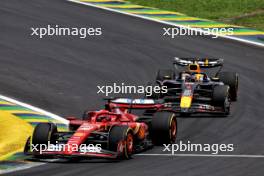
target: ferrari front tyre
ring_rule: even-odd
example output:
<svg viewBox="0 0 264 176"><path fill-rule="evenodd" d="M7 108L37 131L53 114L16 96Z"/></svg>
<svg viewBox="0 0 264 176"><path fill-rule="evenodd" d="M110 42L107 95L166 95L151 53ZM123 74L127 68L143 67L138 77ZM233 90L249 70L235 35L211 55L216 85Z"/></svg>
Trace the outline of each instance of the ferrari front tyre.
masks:
<svg viewBox="0 0 264 176"><path fill-rule="evenodd" d="M160 71L159 69L156 77L156 81L160 81L169 80L175 79L175 74L174 70L170 69L160 69Z"/></svg>
<svg viewBox="0 0 264 176"><path fill-rule="evenodd" d="M177 124L176 117L174 113L166 112L158 112L154 114L151 124L151 134L152 140L155 145L170 144L175 142L177 133Z"/></svg>
<svg viewBox="0 0 264 176"><path fill-rule="evenodd" d="M30 151L30 145L31 137L28 137L28 138L25 144L24 148L24 152L22 152L26 155L28 155L28 154Z"/></svg>
<svg viewBox="0 0 264 176"><path fill-rule="evenodd" d="M127 126L114 126L110 129L108 142L109 146L109 150L112 151L117 152L118 154L118 158L123 159L130 159L133 153L134 149L134 137L132 129Z"/></svg>
<svg viewBox="0 0 264 176"><path fill-rule="evenodd" d="M238 84L238 74L234 72L220 72L218 76L219 76L220 82L221 80L224 84L229 86L230 87L229 92L230 99L231 101L235 101L237 100Z"/></svg>
<svg viewBox="0 0 264 176"><path fill-rule="evenodd" d="M35 145L38 150L40 150L40 146L41 144L48 145L49 140L50 142L50 144L55 144L56 140L56 138L54 134L57 132L57 126L52 123L39 123L35 128L33 133L32 140L32 144ZM35 152L39 152L37 151L32 151Z"/></svg>

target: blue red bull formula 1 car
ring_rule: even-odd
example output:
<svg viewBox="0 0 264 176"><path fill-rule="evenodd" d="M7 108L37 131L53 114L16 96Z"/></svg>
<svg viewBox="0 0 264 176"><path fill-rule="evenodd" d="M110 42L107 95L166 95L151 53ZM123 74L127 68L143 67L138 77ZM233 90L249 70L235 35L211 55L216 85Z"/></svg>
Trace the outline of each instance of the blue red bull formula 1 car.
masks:
<svg viewBox="0 0 264 176"><path fill-rule="evenodd" d="M222 72L223 63L223 59L214 59L202 58L198 59L194 58L175 58L174 62L175 70L167 69L162 69L158 71L156 79L156 83L160 86L167 86L167 92L158 94L154 93L152 94L151 98L158 99L162 99L166 101L168 106L170 106L175 113L179 113L183 116L188 116L195 113L210 113L228 115L230 112L230 108L231 102L237 100L238 84L238 74L234 72Z"/></svg>

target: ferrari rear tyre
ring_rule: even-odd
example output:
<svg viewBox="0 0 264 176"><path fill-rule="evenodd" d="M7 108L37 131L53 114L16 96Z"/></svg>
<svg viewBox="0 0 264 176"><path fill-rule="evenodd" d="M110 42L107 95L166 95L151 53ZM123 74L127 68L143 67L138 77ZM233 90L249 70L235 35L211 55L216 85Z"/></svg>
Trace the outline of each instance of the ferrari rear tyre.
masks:
<svg viewBox="0 0 264 176"><path fill-rule="evenodd" d="M117 152L120 159L130 159L133 153L134 149L134 137L132 129L127 126L114 126L110 129L109 136L109 142L108 140L109 146L109 150L112 151Z"/></svg>
<svg viewBox="0 0 264 176"><path fill-rule="evenodd" d="M230 99L231 101L235 101L237 100L238 84L238 74L234 72L220 72L219 74L219 78L224 84L229 86L230 87L229 92Z"/></svg>
<svg viewBox="0 0 264 176"><path fill-rule="evenodd" d="M177 133L177 123L175 114L168 112L158 112L154 114L151 125L151 134L152 140L155 145L170 144L175 142Z"/></svg>
<svg viewBox="0 0 264 176"><path fill-rule="evenodd" d="M160 81L169 80L175 79L175 72L173 70L169 69L160 69L160 71L159 69L156 77L156 81Z"/></svg>

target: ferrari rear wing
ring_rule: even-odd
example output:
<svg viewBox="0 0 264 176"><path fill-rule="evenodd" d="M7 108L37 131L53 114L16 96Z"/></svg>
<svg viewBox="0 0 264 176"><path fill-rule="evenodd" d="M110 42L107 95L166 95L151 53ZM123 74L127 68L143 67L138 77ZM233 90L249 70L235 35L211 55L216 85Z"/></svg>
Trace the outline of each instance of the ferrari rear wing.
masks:
<svg viewBox="0 0 264 176"><path fill-rule="evenodd" d="M127 104L131 104L144 105L148 105L155 104L155 101L152 99L138 99L122 98L118 98L113 100L110 102L116 103Z"/></svg>
<svg viewBox="0 0 264 176"><path fill-rule="evenodd" d="M149 99L139 99L121 98L116 98L111 100L110 99L109 104L113 107L121 107L129 109L157 109L163 106L163 101L159 100Z"/></svg>
<svg viewBox="0 0 264 176"><path fill-rule="evenodd" d="M176 65L183 66L187 66L191 64L200 64L198 65L202 68L206 68L221 67L223 66L223 61L224 61L223 59L209 58L181 58L175 57L174 60L173 64Z"/></svg>

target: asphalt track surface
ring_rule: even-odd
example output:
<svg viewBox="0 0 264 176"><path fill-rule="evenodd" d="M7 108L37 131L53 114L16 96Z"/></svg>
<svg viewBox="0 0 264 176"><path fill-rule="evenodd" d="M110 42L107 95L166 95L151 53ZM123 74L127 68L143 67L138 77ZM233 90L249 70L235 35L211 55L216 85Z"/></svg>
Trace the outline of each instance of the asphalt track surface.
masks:
<svg viewBox="0 0 264 176"><path fill-rule="evenodd" d="M264 144L263 140L264 132L264 104L263 79L264 49L223 39L212 39L208 37L196 37L180 36L173 39L162 37L162 25L157 23L105 11L60 0L29 0L25 1L17 0L2 0L0 8L0 93L37 106L62 116L69 115L79 116L85 108L98 108L103 102L99 99L103 95L98 95L96 86L114 82L130 84L143 85L149 80L153 80L157 68L166 68L171 65L172 57L177 56L205 56L225 58L225 69L238 72L240 76L239 101L234 104L231 116L227 118L198 118L178 119L178 140L189 141L193 143L234 143L235 151L227 154L264 154ZM228 175L237 176L254 175L262 176L264 171L264 163L262 158L180 157L156 156L136 156L131 161L113 162L102 160L91 160L79 163L60 162L52 163L22 171L16 172L8 175L48 175L52 176L93 175L150 175L154 176L169 175L176 175L187 176L202 175L219 176ZM30 27L41 27L50 24L56 24L71 27L103 27L103 37L93 37L86 39L78 39L74 37L57 37L41 39L30 36ZM161 153L162 148L156 147L145 153Z"/></svg>

